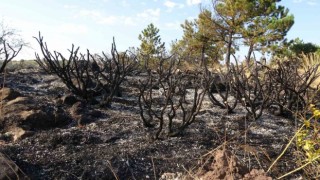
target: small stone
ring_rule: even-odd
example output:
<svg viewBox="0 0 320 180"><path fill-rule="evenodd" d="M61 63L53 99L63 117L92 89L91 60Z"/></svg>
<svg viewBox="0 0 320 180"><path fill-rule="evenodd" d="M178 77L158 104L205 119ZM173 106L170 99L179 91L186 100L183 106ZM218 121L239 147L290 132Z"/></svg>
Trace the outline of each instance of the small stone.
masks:
<svg viewBox="0 0 320 180"><path fill-rule="evenodd" d="M23 129L18 127L15 127L11 129L10 128L9 132L13 137L13 141L16 141L22 138L24 138L30 136L34 134L32 131L27 131Z"/></svg>

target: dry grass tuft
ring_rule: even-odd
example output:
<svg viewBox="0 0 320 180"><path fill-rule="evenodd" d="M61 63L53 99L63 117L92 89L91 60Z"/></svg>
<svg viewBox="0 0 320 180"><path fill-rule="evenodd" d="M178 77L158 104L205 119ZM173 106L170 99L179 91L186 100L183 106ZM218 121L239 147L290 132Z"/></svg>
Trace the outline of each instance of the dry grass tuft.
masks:
<svg viewBox="0 0 320 180"><path fill-rule="evenodd" d="M320 64L320 54L314 53L310 53L312 54L302 54L301 57L302 65L301 63L302 69L302 70L307 69L309 67L313 67ZM313 88L317 88L318 85L319 87L320 81L320 77L319 77L312 83L311 87ZM320 74L320 68L318 68L317 73L318 74Z"/></svg>

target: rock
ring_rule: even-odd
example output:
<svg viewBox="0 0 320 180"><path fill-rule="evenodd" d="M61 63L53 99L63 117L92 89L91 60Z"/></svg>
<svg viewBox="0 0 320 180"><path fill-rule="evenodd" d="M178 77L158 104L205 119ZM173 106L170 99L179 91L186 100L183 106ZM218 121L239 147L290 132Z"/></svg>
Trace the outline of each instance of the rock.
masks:
<svg viewBox="0 0 320 180"><path fill-rule="evenodd" d="M4 154L0 153L0 180L15 179L21 179L21 180L25 179L29 179L21 170L13 161L7 158Z"/></svg>
<svg viewBox="0 0 320 180"><path fill-rule="evenodd" d="M29 102L29 98L25 97L18 97L6 103L6 106L10 106L16 104L27 104Z"/></svg>
<svg viewBox="0 0 320 180"><path fill-rule="evenodd" d="M80 126L93 122L94 119L103 117L103 113L100 111L92 109L85 104L84 102L78 101L70 108L69 109L69 113L71 118Z"/></svg>
<svg viewBox="0 0 320 180"><path fill-rule="evenodd" d="M22 95L18 92L12 89L8 88L5 87L5 88L0 89L0 100L7 100L9 101L14 99Z"/></svg>
<svg viewBox="0 0 320 180"><path fill-rule="evenodd" d="M20 114L21 119L22 117L22 121L21 125L26 125L30 127L32 129L50 129L50 128L63 126L69 123L70 122L70 118L68 117L63 109L59 108L57 111L53 112L45 112L41 110L37 110L23 111Z"/></svg>
<svg viewBox="0 0 320 180"><path fill-rule="evenodd" d="M84 103L83 103L79 101L80 102L76 102L70 109L70 113L73 117L73 115L76 116L77 116L83 113L85 109L84 107L85 107Z"/></svg>
<svg viewBox="0 0 320 180"><path fill-rule="evenodd" d="M16 141L20 139L20 138L24 138L30 136L31 136L35 133L34 132L25 130L19 127L14 127L12 128L7 132L10 133L13 138L13 141Z"/></svg>
<svg viewBox="0 0 320 180"><path fill-rule="evenodd" d="M29 102L29 98L25 97L18 97L14 99L7 102L0 103L0 107L2 111L2 118L7 117L16 116L21 111L27 110L29 109L27 105L28 104L32 102ZM1 116L0 118L1 120Z"/></svg>
<svg viewBox="0 0 320 180"><path fill-rule="evenodd" d="M82 102L78 101L80 102L77 102L71 107L69 111L70 111L71 118L76 121L79 126L81 126L81 124L84 118L83 119L84 109L85 111L84 106L85 106Z"/></svg>
<svg viewBox="0 0 320 180"><path fill-rule="evenodd" d="M41 110L32 110L28 111L23 111L19 114L22 119L22 124L29 125L31 129L47 129L52 127L54 123L53 124L54 120L53 116L50 116L46 113Z"/></svg>
<svg viewBox="0 0 320 180"><path fill-rule="evenodd" d="M0 122L0 128L3 133L9 132L15 135L10 139L17 140L26 136L26 135L29 130L48 129L54 127L58 127L63 126L70 122L70 119L63 108L64 107L60 107L57 111L51 106L47 103L43 105L32 98L27 96L23 97L19 96L14 99L8 98L13 100L5 101L0 104L1 111ZM11 130L15 128L15 130Z"/></svg>
<svg viewBox="0 0 320 180"><path fill-rule="evenodd" d="M68 116L66 112L62 106L55 106L54 111L53 117L54 117L53 119L54 123L54 127L59 127L64 126L70 123L71 121L70 117Z"/></svg>

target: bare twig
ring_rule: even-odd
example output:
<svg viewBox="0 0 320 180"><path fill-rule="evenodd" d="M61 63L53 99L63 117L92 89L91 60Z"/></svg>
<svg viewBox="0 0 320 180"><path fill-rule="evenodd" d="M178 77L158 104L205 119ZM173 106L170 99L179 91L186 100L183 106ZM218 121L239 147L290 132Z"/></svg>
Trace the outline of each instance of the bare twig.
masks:
<svg viewBox="0 0 320 180"><path fill-rule="evenodd" d="M107 161L109 169L112 171L113 175L116 180L119 180L119 178L114 170L114 168L112 166L110 161L109 160Z"/></svg>

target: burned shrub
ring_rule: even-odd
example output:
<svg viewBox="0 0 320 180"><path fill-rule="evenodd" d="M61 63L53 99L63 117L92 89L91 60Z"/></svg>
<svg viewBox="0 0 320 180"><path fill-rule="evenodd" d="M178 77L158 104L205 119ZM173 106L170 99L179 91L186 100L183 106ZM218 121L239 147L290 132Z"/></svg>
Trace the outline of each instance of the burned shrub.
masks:
<svg viewBox="0 0 320 180"><path fill-rule="evenodd" d="M10 44L3 41L1 45L0 46L0 73L3 73L5 69L5 68L10 61L18 55L22 48L22 44L18 49L14 49L14 48L10 46ZM1 44L1 40L0 42Z"/></svg>
<svg viewBox="0 0 320 180"><path fill-rule="evenodd" d="M94 73L94 78L98 85L99 90L102 91L102 95L103 105L109 106L114 96L123 96L121 91L120 86L127 76L133 73L137 67L138 63L136 55L129 51L128 50L124 52L119 53L116 48L115 42L113 41L110 57L103 52L103 57L99 56L95 58L91 55L93 62L91 68L93 75Z"/></svg>
<svg viewBox="0 0 320 180"><path fill-rule="evenodd" d="M145 127L152 127L156 129L155 138L158 139L163 132L164 134L164 127L167 126L166 136L176 136L182 133L188 126L194 122L196 117L200 110L206 90L201 88L201 75L199 72L195 72L193 76L187 75L180 72L176 74L178 62L172 57L167 58L159 57L158 61L158 68L156 72L152 72L151 68L147 70L147 76L145 80L140 80L139 95L139 105L141 118ZM190 89L190 83L194 85ZM155 87L159 87L156 90Z"/></svg>
<svg viewBox="0 0 320 180"><path fill-rule="evenodd" d="M269 107L279 115L292 115L293 112L297 112L302 110L307 106L307 102L311 101L308 92L312 91L311 86L319 76L318 70L319 68L319 64L314 66L308 66L303 69L294 61L288 61L280 62L280 60L275 68L269 68L268 71L269 77L272 82L272 91L270 100Z"/></svg>
<svg viewBox="0 0 320 180"><path fill-rule="evenodd" d="M301 111L306 107L307 103L311 101L310 97L310 93L315 91L310 87L320 75L318 69L320 65L304 67L304 70L294 61L286 61L282 62L277 62L277 67L270 67L256 62L250 65L236 64L230 67L232 77L230 84L233 90L233 96L237 98L245 108L249 117L253 119L257 119L261 116L264 109L268 109L273 113L279 115L291 116L294 113Z"/></svg>
<svg viewBox="0 0 320 180"><path fill-rule="evenodd" d="M44 57L42 60L37 53L36 55L36 62L47 72L53 73L58 76L71 92L80 97L86 100L90 100L91 96L89 92L89 87L93 82L93 77L90 71L90 65L89 67L90 62L88 56L79 53L79 47L75 49L73 44L71 50L69 50L70 53L69 58L65 58L61 53L55 51L52 53L48 50L47 43L43 42L43 38L39 32L39 38L36 38L40 46L42 54Z"/></svg>
<svg viewBox="0 0 320 180"><path fill-rule="evenodd" d="M23 47L27 45L20 37L16 32L14 29L10 29L6 27L3 23L0 23L0 74L4 72L5 69L9 62L13 60L19 53Z"/></svg>
<svg viewBox="0 0 320 180"><path fill-rule="evenodd" d="M234 96L237 97L238 101L243 105L247 112L247 118L256 120L261 116L264 109L265 109L270 98L271 89L272 83L269 78L268 74L264 70L257 67L257 62L253 63L252 65L246 66L242 64L238 64L236 60L236 64L231 66L231 70L232 78L231 82L232 88L235 93Z"/></svg>
<svg viewBox="0 0 320 180"><path fill-rule="evenodd" d="M228 113L232 113L238 102L238 98L231 98L233 97L231 96L236 94L231 86L232 78L231 70L228 67L228 69L224 71L220 69L217 73L212 73L208 71L206 71L205 76L205 83L208 90L207 90L210 101L215 105L227 110L225 111Z"/></svg>
<svg viewBox="0 0 320 180"><path fill-rule="evenodd" d="M37 53L36 56L36 61L46 72L56 74L71 92L77 96L89 102L95 102L97 96L102 96L100 104L105 105L110 105L112 99L115 94L120 94L120 85L123 81L128 73L129 73L133 70L136 63L136 59L134 55L129 55L127 51L121 54L116 49L115 42L113 41L111 52L111 57L109 57L103 53L103 57L91 55L88 49L86 54L79 53L79 47L75 49L73 44L69 51L70 55L66 59L61 53L54 51L52 54L48 49L47 44L43 42L43 38L39 32L39 37L36 39L40 46L43 57L42 60Z"/></svg>

